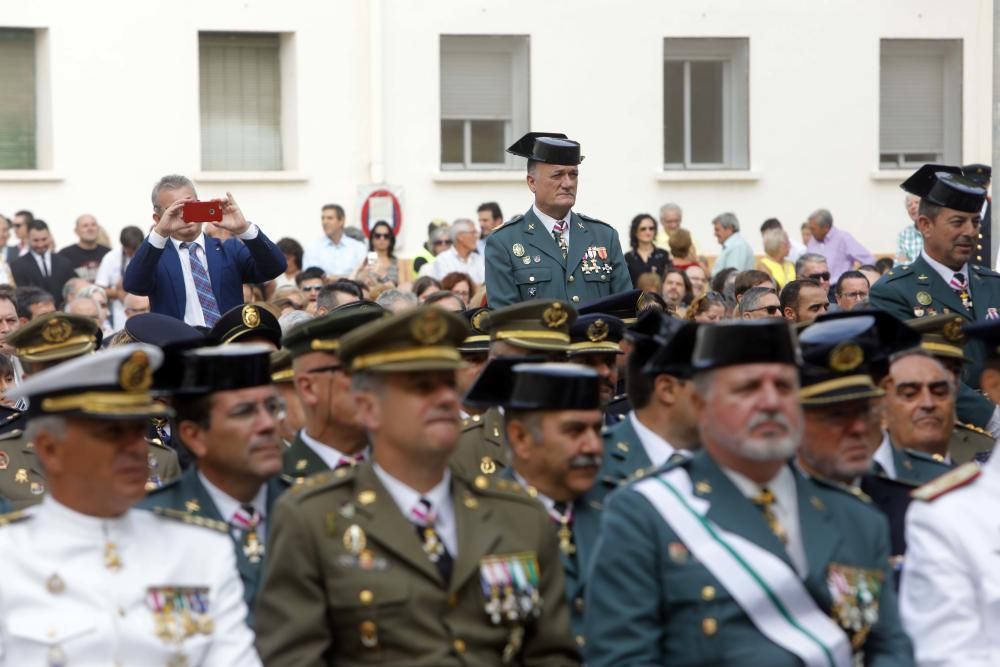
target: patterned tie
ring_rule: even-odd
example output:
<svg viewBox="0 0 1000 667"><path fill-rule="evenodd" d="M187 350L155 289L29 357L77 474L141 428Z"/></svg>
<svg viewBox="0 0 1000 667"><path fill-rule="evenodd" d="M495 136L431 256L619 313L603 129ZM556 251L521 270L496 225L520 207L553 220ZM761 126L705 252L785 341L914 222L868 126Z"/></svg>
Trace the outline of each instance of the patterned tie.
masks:
<svg viewBox="0 0 1000 667"><path fill-rule="evenodd" d="M758 506L761 511L771 530L783 544L787 544L787 533L776 517L773 510L773 506L775 502L775 497L772 491L766 487L763 487L758 495L751 499L754 504Z"/></svg>
<svg viewBox="0 0 1000 667"><path fill-rule="evenodd" d="M971 312L973 307L973 304L967 287L966 278L964 274L956 272L953 276L949 284L959 297L964 307Z"/></svg>
<svg viewBox="0 0 1000 667"><path fill-rule="evenodd" d="M434 526L437 521L436 514L433 510L431 502L422 496L410 511L410 521L415 525L418 538L421 540L423 550L428 557L436 566L443 582L447 584L450 580L453 564L453 559L444 544L440 539Z"/></svg>
<svg viewBox="0 0 1000 667"><path fill-rule="evenodd" d="M360 463L366 462L365 450L363 450L355 454L347 456L341 456L334 468L335 470L344 467L353 467Z"/></svg>
<svg viewBox="0 0 1000 667"><path fill-rule="evenodd" d="M550 517L559 527L557 534L559 541L559 547L563 554L572 558L576 552L576 547L573 540L572 526L573 516L573 509L565 502L560 501L554 503L552 508L548 512Z"/></svg>
<svg viewBox="0 0 1000 667"><path fill-rule="evenodd" d="M566 221L560 220L553 225L552 234L553 238L560 249L561 250L564 261L568 258L568 245L565 232L566 232Z"/></svg>
<svg viewBox="0 0 1000 667"><path fill-rule="evenodd" d="M265 547L257 533L257 529L261 522L262 517L251 504L243 504L234 514L230 524L241 540L243 552L249 561L254 564L259 564L265 553Z"/></svg>
<svg viewBox="0 0 1000 667"><path fill-rule="evenodd" d="M206 326L210 327L214 326L220 317L220 311L205 267L196 254L200 246L197 242L182 242L179 248L188 250L191 272L203 313Z"/></svg>

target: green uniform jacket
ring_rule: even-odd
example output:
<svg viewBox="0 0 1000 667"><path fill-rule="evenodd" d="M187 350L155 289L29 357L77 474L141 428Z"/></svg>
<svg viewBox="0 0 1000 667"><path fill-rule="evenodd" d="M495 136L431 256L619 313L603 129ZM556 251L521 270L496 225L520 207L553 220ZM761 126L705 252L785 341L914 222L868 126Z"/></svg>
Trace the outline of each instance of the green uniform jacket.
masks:
<svg viewBox="0 0 1000 667"><path fill-rule="evenodd" d="M327 464L301 439L301 430L296 436L293 442L285 450L283 454L283 475L290 479L292 483L297 483L302 479L329 470Z"/></svg>
<svg viewBox="0 0 1000 667"><path fill-rule="evenodd" d="M589 667L616 667L632 665L775 667L799 667L802 661L765 637L715 577L683 547L677 536L647 499L629 485L611 495L605 508L599 541L591 567L586 622L588 642L585 656ZM805 477L795 470L800 528L808 564L804 586L821 610L830 614L832 601L827 582L829 564L882 570L883 583L878 604L879 617L863 645L867 667L913 666L912 646L901 625L889 563L889 533L885 517L871 505L841 489ZM701 451L691 459L677 464L689 471L697 495L712 503L705 517L723 529L748 539L791 564L783 546L770 530L760 510L744 497L708 454Z"/></svg>
<svg viewBox="0 0 1000 667"><path fill-rule="evenodd" d="M45 474L35 453L33 445L24 438L21 430L14 430L0 436L0 497L6 498L16 511L41 502L47 489ZM158 488L181 474L176 453L171 449L147 440L149 475L147 482L147 491Z"/></svg>
<svg viewBox="0 0 1000 667"><path fill-rule="evenodd" d="M530 208L525 215L513 218L488 236L485 253L485 275L490 308L497 308L532 299L559 299L576 305L633 289L616 230L604 222L575 213L571 213L568 255L565 261L557 243Z"/></svg>
<svg viewBox="0 0 1000 667"><path fill-rule="evenodd" d="M952 469L955 465L939 459L929 454L911 449L901 449L891 445L896 475L896 479L918 486L928 483ZM877 462L873 462L872 472L876 474L885 474L885 472Z"/></svg>
<svg viewBox="0 0 1000 667"><path fill-rule="evenodd" d="M978 321L1000 316L1000 274L978 265L969 265L970 293L973 304L973 314L966 309L955 292L921 256L911 264L893 268L871 287L870 306L888 312L903 320L937 314L952 312L970 321ZM995 409L994 404L978 392L980 375L985 362L985 347L978 341L967 341L963 350L970 361L963 367L963 381L959 391L957 410L959 420L981 427L986 426Z"/></svg>
<svg viewBox="0 0 1000 667"><path fill-rule="evenodd" d="M598 538L603 501L609 491L597 482L592 489L583 496L575 500L572 506L573 518L571 526L575 553L571 556L560 550L560 558L565 576L566 598L570 606L572 631L578 645L584 647L586 643L584 632L585 591L586 576ZM517 483L513 469L508 466L499 477ZM559 527L555 520L550 520L553 533L557 534Z"/></svg>
<svg viewBox="0 0 1000 667"><path fill-rule="evenodd" d="M453 473L451 487L459 547L448 586L444 585L437 570L422 549L413 525L407 520L368 463L315 476L294 487L276 504L267 570L257 607L257 646L262 661L269 667L355 666L375 663L413 667L500 666L505 647L512 646L514 665L579 665L579 660L571 632L556 538L545 510L515 483L478 476L472 482ZM540 572L541 615L525 627L492 623L484 608L487 601L481 583L480 560L487 556L536 553ZM521 642L514 641L523 628Z"/></svg>
<svg viewBox="0 0 1000 667"><path fill-rule="evenodd" d="M149 494L137 504L138 508L150 510L157 508L171 509L215 520L229 525L228 517L222 517L207 490L201 482L197 472L197 466L191 466L178 478ZM231 531L230 536L234 545L238 570L244 587L244 598L249 612L247 625L254 626L254 600L260 585L266 557L256 564L250 562L243 550L241 542L237 542ZM267 482L267 508L265 518L265 524L268 537L274 529L273 512L273 505L278 496L288 487L288 483L276 477Z"/></svg>
<svg viewBox="0 0 1000 667"><path fill-rule="evenodd" d="M644 470L651 468L652 464L628 416L612 426L605 427L603 434L603 461L598 483L611 490Z"/></svg>
<svg viewBox="0 0 1000 667"><path fill-rule="evenodd" d="M480 474L488 476L496 474L506 468L508 459L503 417L497 408L491 408L481 415L474 415L462 421L462 431L458 444L450 460L450 467L461 476L471 479Z"/></svg>

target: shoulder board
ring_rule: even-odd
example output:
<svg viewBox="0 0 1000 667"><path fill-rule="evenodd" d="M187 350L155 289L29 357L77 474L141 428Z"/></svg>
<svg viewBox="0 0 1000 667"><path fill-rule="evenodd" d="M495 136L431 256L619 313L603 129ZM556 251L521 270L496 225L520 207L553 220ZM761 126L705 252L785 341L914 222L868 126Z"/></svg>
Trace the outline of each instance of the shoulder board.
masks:
<svg viewBox="0 0 1000 667"><path fill-rule="evenodd" d="M180 484L181 480L181 476L178 476L164 482L158 487L154 489L150 489L147 493L147 497L156 495L164 492Z"/></svg>
<svg viewBox="0 0 1000 667"><path fill-rule="evenodd" d="M330 470L294 480L288 490L293 496L304 496L314 491L327 488L334 488L354 478L355 466L344 466L334 470Z"/></svg>
<svg viewBox="0 0 1000 667"><path fill-rule="evenodd" d="M683 467L689 465L692 459L689 455L683 458L679 458L673 461L669 460L659 466L652 466L645 469L639 468L628 477L622 480L621 484L624 485L642 480L648 477L654 476L673 469L677 467Z"/></svg>
<svg viewBox="0 0 1000 667"><path fill-rule="evenodd" d="M809 479L821 486L841 492L854 497L859 500L867 504L872 503L872 499L857 486L845 484L831 480L810 476Z"/></svg>
<svg viewBox="0 0 1000 667"><path fill-rule="evenodd" d="M575 212L579 217L589 222L597 223L611 227L609 224L603 221L596 218L590 216L586 214Z"/></svg>
<svg viewBox="0 0 1000 667"><path fill-rule="evenodd" d="M502 227L515 224L524 218L524 214L517 214L505 222Z"/></svg>
<svg viewBox="0 0 1000 667"><path fill-rule="evenodd" d="M0 515L0 527L10 524L19 522L32 517L33 514L24 510L19 510L1 514Z"/></svg>
<svg viewBox="0 0 1000 667"><path fill-rule="evenodd" d="M953 470L918 488L911 493L912 498L924 501L931 501L953 490L969 484L981 474L981 469L979 465L973 462L969 462Z"/></svg>
<svg viewBox="0 0 1000 667"><path fill-rule="evenodd" d="M1000 274L993 270L987 267L984 267L980 265L970 264L970 268L974 271L979 275L986 277L1000 277Z"/></svg>
<svg viewBox="0 0 1000 667"><path fill-rule="evenodd" d="M212 529L222 533L228 533L229 527L225 522L205 517L192 514L180 510L158 507L153 509L153 513L164 518L176 520L188 524Z"/></svg>
<svg viewBox="0 0 1000 667"><path fill-rule="evenodd" d="M896 266L891 269L885 274L885 280L890 281L897 279L910 273L911 265L902 265L900 266Z"/></svg>
<svg viewBox="0 0 1000 667"><path fill-rule="evenodd" d="M14 429L10 431L2 434L0 434L0 441L4 441L18 438L22 436L24 432L20 429Z"/></svg>
<svg viewBox="0 0 1000 667"><path fill-rule="evenodd" d="M483 427L484 425L484 421L481 415L473 415L463 419L461 425L461 430L464 432Z"/></svg>
<svg viewBox="0 0 1000 667"><path fill-rule="evenodd" d="M162 442L162 441L158 436L153 438L147 438L145 439L147 443L161 449L169 450L170 448Z"/></svg>
<svg viewBox="0 0 1000 667"><path fill-rule="evenodd" d="M961 429L966 430L982 435L986 436L992 439L992 434L988 431L982 428L970 423L966 423L956 422L955 427Z"/></svg>
<svg viewBox="0 0 1000 667"><path fill-rule="evenodd" d="M939 454L929 454L921 451L910 449L904 449L903 451L908 455L916 459L936 464L945 467L949 467L943 456Z"/></svg>
<svg viewBox="0 0 1000 667"><path fill-rule="evenodd" d="M11 422L25 414L19 411L15 411L7 415L0 420L0 426Z"/></svg>
<svg viewBox="0 0 1000 667"><path fill-rule="evenodd" d="M480 475L469 480L464 477L460 478L467 483L478 493L491 496L512 499L534 505L538 503L535 499L537 492L533 489L525 489L519 482L504 477Z"/></svg>

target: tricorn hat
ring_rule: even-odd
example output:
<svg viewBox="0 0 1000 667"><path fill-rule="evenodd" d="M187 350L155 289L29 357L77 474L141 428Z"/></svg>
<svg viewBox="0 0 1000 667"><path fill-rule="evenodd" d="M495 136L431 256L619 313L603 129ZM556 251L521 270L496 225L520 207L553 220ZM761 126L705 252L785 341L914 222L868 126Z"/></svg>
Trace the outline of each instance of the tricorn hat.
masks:
<svg viewBox="0 0 1000 667"><path fill-rule="evenodd" d="M580 155L580 144L567 138L564 133L530 132L506 149L508 153L535 161L561 165L578 165L583 161L584 157Z"/></svg>

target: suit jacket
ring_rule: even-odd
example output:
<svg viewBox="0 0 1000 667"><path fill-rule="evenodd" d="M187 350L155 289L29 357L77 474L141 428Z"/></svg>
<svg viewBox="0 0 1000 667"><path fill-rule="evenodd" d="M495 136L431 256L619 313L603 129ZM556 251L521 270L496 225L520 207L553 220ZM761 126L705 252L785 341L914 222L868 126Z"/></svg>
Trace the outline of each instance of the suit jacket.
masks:
<svg viewBox="0 0 1000 667"><path fill-rule="evenodd" d="M263 587L257 601L257 646L262 660L268 667L333 665L351 667L376 663L420 667L498 666L508 645L514 664L529 667L576 665L580 664L572 637L556 540L545 510L516 484L480 476L473 482L453 473L451 483L458 547L450 580L446 585L423 549L414 529L368 463L316 475L291 488L277 504L268 547L270 551ZM519 554L537 556L540 615L522 624L493 623L487 612L480 567L483 558ZM524 632L515 642L518 627Z"/></svg>
<svg viewBox="0 0 1000 667"><path fill-rule="evenodd" d="M599 483L611 490L643 470L650 468L652 464L629 418L627 417L619 422L604 429L603 434L603 458L602 467L599 477Z"/></svg>
<svg viewBox="0 0 1000 667"><path fill-rule="evenodd" d="M144 499L137 504L138 508L150 510L157 508L171 509L229 524L229 517L223 518L197 474L197 466L191 466L180 477L148 494ZM254 601L260 585L266 557L256 564L250 562L243 549L241 544L230 531L230 537L235 549L237 567L244 587L244 597L248 610L248 624L253 628L254 618ZM289 486L279 478L273 478L267 482L267 492L265 524L268 535L274 530L273 514L272 510L275 500Z"/></svg>
<svg viewBox="0 0 1000 667"><path fill-rule="evenodd" d="M787 667L802 665L799 659L764 636L719 580L691 554L647 498L630 485L612 494L606 503L599 542L592 561L587 596L587 664L592 667L649 664L691 667L698 665L725 665ZM802 583L821 611L832 615L833 602L828 584L831 564L881 572L877 619L861 645L868 667L913 666L911 643L901 626L889 562L889 534L886 519L868 501L841 488L804 476L792 467L796 485L800 530L809 568ZM696 495L711 502L705 519L767 550L793 567L784 547L771 530L759 509L739 491L717 464L705 451L677 465L690 473Z"/></svg>
<svg viewBox="0 0 1000 667"><path fill-rule="evenodd" d="M466 478L473 478L477 475L493 475L507 467L508 455L502 414L496 408L490 408L481 415L475 415L463 420L461 437L450 460L451 468Z"/></svg>
<svg viewBox="0 0 1000 667"><path fill-rule="evenodd" d="M19 247L16 245L12 246L6 246L5 261L10 265L19 258Z"/></svg>
<svg viewBox="0 0 1000 667"><path fill-rule="evenodd" d="M973 313L965 308L957 294L923 258L919 257L914 263L893 268L871 287L870 302L872 307L889 312L902 320L952 312L969 321L978 321L1000 316L1000 274L987 268L969 263L970 296L973 302ZM985 363L985 347L978 341L966 341L964 351L970 362L964 365L957 405L959 421L985 428L996 406L978 392L980 375Z"/></svg>
<svg viewBox="0 0 1000 667"><path fill-rule="evenodd" d="M50 273L49 277L44 277L33 254L29 252L15 260L11 265L11 271L16 285L21 287L30 285L44 289L54 297L56 309L61 309L63 305L62 288L68 280L76 277L75 268L67 259L53 252L50 256Z"/></svg>
<svg viewBox="0 0 1000 667"><path fill-rule="evenodd" d="M207 269L221 314L243 302L242 285L246 283L261 283L271 280L286 270L287 263L283 254L258 227L257 238L244 241L233 237L224 242L205 235ZM123 285L127 292L150 297L150 310L183 320L187 297L179 253L170 238L162 250L151 245L147 236L126 268Z"/></svg>
<svg viewBox="0 0 1000 667"><path fill-rule="evenodd" d="M486 247L486 278L489 306L496 308L531 299L559 299L576 305L614 294L632 290L632 284L616 230L604 222L575 213L571 213L568 255L565 261L557 244L530 208L524 215L510 220L488 237Z"/></svg>

